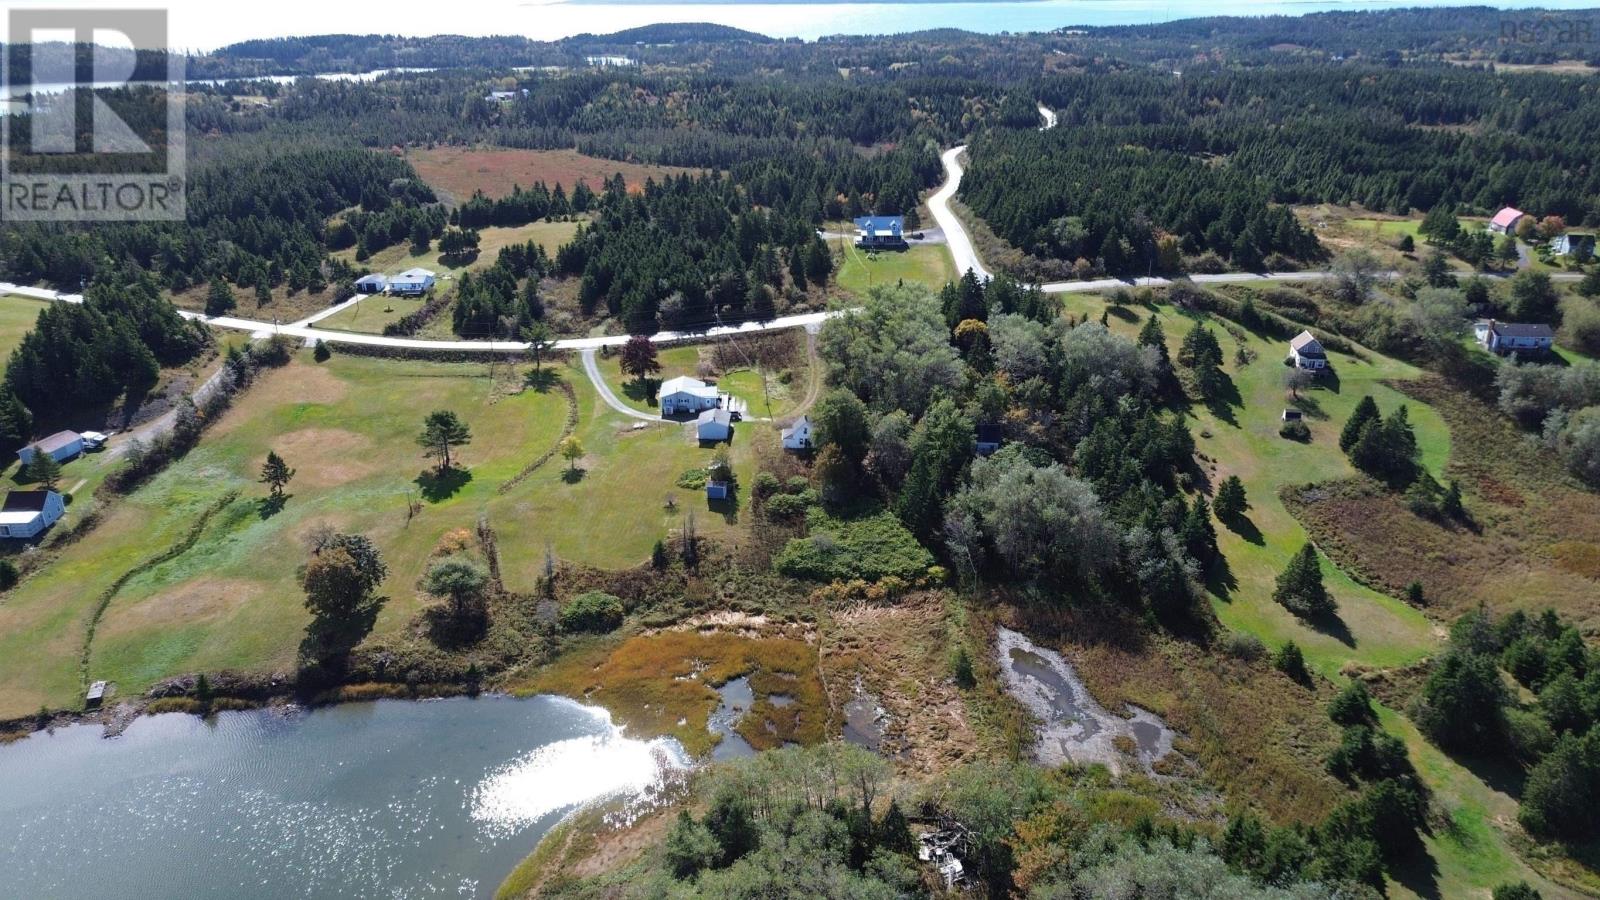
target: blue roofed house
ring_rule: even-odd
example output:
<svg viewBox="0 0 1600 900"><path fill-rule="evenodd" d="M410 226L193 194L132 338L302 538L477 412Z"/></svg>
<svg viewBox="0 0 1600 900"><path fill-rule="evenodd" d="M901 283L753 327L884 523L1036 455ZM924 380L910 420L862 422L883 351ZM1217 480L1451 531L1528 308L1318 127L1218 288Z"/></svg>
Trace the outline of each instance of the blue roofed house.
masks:
<svg viewBox="0 0 1600 900"><path fill-rule="evenodd" d="M887 249L902 250L907 249L908 245L903 235L903 216L865 216L854 219L857 230L857 246L864 249Z"/></svg>
<svg viewBox="0 0 1600 900"><path fill-rule="evenodd" d="M436 276L434 272L418 267L404 271L388 281L388 288L392 293L414 295L422 294L433 287L436 281Z"/></svg>

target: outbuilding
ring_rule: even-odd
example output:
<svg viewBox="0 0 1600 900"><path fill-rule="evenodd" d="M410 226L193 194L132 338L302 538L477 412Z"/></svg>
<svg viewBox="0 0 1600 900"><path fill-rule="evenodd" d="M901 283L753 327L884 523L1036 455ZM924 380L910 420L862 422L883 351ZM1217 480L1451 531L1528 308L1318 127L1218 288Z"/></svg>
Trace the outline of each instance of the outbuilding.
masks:
<svg viewBox="0 0 1600 900"><path fill-rule="evenodd" d="M359 294L371 295L384 293L388 286L388 279L382 273L371 273L357 279L354 283L355 291Z"/></svg>
<svg viewBox="0 0 1600 900"><path fill-rule="evenodd" d="M85 448L83 437L79 433L67 430L62 430L18 449L17 455L24 465L31 464L36 454L45 453L53 457L59 462L65 462L83 453Z"/></svg>
<svg viewBox="0 0 1600 900"><path fill-rule="evenodd" d="M1557 256L1570 257L1583 262L1595 256L1596 238L1591 234L1576 234L1568 233L1557 236L1551 243L1551 253Z"/></svg>
<svg viewBox="0 0 1600 900"><path fill-rule="evenodd" d="M733 429L731 413L725 409L711 409L701 413L696 421L697 437L700 442L718 442L732 440Z"/></svg>
<svg viewBox="0 0 1600 900"><path fill-rule="evenodd" d="M388 287L391 293L409 295L419 295L432 288L436 281L436 273L423 268L417 267L403 272L388 281Z"/></svg>
<svg viewBox="0 0 1600 900"><path fill-rule="evenodd" d="M787 451L798 452L810 450L814 448L812 431L813 427L809 417L803 415L787 428L782 429L780 434L782 445Z"/></svg>
<svg viewBox="0 0 1600 900"><path fill-rule="evenodd" d="M29 539L37 536L47 530L64 515L65 503L61 494L52 490L9 491L0 510L0 538L19 539Z"/></svg>
<svg viewBox="0 0 1600 900"><path fill-rule="evenodd" d="M977 454L981 456L988 456L998 451L1003 441L1003 428L997 423L978 423L975 428L975 449Z"/></svg>
<svg viewBox="0 0 1600 900"><path fill-rule="evenodd" d="M658 389L658 403L663 418L678 415L697 415L704 411L720 407L720 396L717 387L684 375L665 380Z"/></svg>
<svg viewBox="0 0 1600 900"><path fill-rule="evenodd" d="M1490 232L1498 234L1510 234L1515 232L1519 224L1526 214L1515 208L1508 206L1500 210L1491 220L1488 226Z"/></svg>
<svg viewBox="0 0 1600 900"><path fill-rule="evenodd" d="M101 706L105 696L108 687L107 682L102 680L93 682L88 689L85 695L85 709L95 709Z"/></svg>
<svg viewBox="0 0 1600 900"><path fill-rule="evenodd" d="M1291 340L1289 358L1297 368L1316 372L1327 368L1328 362L1324 348L1308 330L1304 330Z"/></svg>

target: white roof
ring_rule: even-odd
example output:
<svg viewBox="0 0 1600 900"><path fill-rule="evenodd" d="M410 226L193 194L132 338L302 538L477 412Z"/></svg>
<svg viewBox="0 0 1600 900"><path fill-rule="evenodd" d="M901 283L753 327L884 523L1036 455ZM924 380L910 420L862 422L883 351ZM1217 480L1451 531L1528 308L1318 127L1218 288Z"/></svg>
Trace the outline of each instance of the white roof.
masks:
<svg viewBox="0 0 1600 900"><path fill-rule="evenodd" d="M0 511L0 526L18 525L30 523L42 516L42 511Z"/></svg>
<svg viewBox="0 0 1600 900"><path fill-rule="evenodd" d="M1312 346L1320 347L1320 343L1316 339L1308 330L1304 330L1290 341L1291 348L1297 350Z"/></svg>
<svg viewBox="0 0 1600 900"><path fill-rule="evenodd" d="M392 281L423 281L429 278L435 277L435 273L429 270L420 267L407 270L396 276Z"/></svg>
<svg viewBox="0 0 1600 900"><path fill-rule="evenodd" d="M697 379L685 376L677 376L662 383L658 391L658 396L667 396L678 393L687 393L695 396L708 397L715 397L718 393L716 388Z"/></svg>
<svg viewBox="0 0 1600 900"><path fill-rule="evenodd" d="M809 428L810 424L808 416L803 415L790 426L781 430L781 437L788 437L792 435L802 428Z"/></svg>

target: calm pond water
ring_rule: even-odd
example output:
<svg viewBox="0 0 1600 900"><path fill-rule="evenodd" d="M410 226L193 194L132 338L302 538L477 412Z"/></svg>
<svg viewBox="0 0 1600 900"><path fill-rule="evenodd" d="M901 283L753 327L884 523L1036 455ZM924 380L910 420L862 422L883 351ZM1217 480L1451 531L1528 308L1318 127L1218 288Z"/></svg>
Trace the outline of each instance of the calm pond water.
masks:
<svg viewBox="0 0 1600 900"><path fill-rule="evenodd" d="M303 711L226 712L205 721L181 713L140 718L120 737L104 739L99 725L76 725L0 748L0 895L35 898L194 898L487 896L566 811L598 797L640 795L659 782L662 769L687 764L676 741L634 741L623 736L604 711L553 697L382 701Z"/></svg>

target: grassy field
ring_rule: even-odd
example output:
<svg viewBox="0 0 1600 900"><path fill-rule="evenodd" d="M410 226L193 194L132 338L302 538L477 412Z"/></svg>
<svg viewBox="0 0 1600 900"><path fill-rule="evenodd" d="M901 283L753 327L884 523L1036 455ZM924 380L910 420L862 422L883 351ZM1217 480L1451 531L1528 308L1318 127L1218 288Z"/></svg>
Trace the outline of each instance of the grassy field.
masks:
<svg viewBox="0 0 1600 900"><path fill-rule="evenodd" d="M1270 598L1276 575L1309 535L1279 499L1279 488L1350 477L1356 474L1337 446L1338 432L1361 395L1371 394L1386 414L1405 402L1416 432L1424 466L1437 478L1452 455L1451 434L1438 410L1381 383L1385 380L1411 381L1424 374L1409 365L1363 350L1361 358L1330 352L1337 379L1301 396L1312 439L1304 445L1277 436L1279 410L1291 404L1282 382L1284 343L1237 329L1242 341L1214 318L1194 316L1166 306L1158 308L1173 355L1189 329L1203 323L1212 328L1224 350L1225 368L1238 392L1238 401L1210 409L1195 407L1193 427L1211 485L1232 474L1242 478L1251 506L1243 533L1219 526L1219 545L1230 567L1226 578L1212 581L1212 607L1225 627L1257 635L1271 648L1291 639L1301 646L1309 665L1338 684L1346 679L1347 666L1383 668L1412 664L1433 653L1444 642L1444 627L1396 598L1363 586L1324 558L1324 582L1339 603L1338 626L1315 628L1295 618ZM1479 896L1499 882L1525 878L1553 897L1570 895L1541 878L1518 857L1505 833L1495 823L1511 819L1514 802L1427 743L1406 720L1385 709L1383 725L1406 741L1419 770L1449 811L1451 826L1426 837L1431 860L1390 887L1392 896ZM1104 305L1097 297L1068 297L1068 311L1098 317ZM1150 313L1140 308L1125 318L1111 317L1114 329L1132 334ZM1235 355L1241 345L1256 357L1242 368Z"/></svg>
<svg viewBox="0 0 1600 900"><path fill-rule="evenodd" d="M48 305L44 302L16 295L2 295L0 299L0 364L9 359L12 352L21 342L24 335L33 328L39 314Z"/></svg>
<svg viewBox="0 0 1600 900"><path fill-rule="evenodd" d="M472 260L463 264L448 265L440 257L437 240L424 254L413 254L408 243L391 246L375 253L362 263L356 263L354 247L332 254L360 267L392 275L413 267L424 267L442 275L493 266L501 249L510 245L536 241L552 256L561 245L569 241L578 227L579 221L555 222L541 221L518 227L488 227L480 229L479 254Z"/></svg>
<svg viewBox="0 0 1600 900"><path fill-rule="evenodd" d="M422 298L378 295L369 295L351 307L317 322L315 327L327 329L362 333L381 334L385 326L423 307L425 302Z"/></svg>
<svg viewBox="0 0 1600 900"><path fill-rule="evenodd" d="M807 395L812 373L809 363L783 372L767 372L764 393L761 373L758 369L742 368L726 372L719 376L701 376L703 357L709 363L709 351L699 346L675 346L662 349L657 356L663 370L655 377L664 380L678 376L701 377L716 382L719 388L746 402L750 417L779 418L794 414ZM639 383L621 372L619 355L596 359L601 371L615 394L627 404L642 411L657 412L658 406Z"/></svg>
<svg viewBox="0 0 1600 900"><path fill-rule="evenodd" d="M697 171L678 167L647 165L597 158L569 150L534 150L480 147L440 147L409 151L407 158L425 182L458 203L469 199L475 190L481 190L492 199L509 195L514 184L528 189L535 181L544 181L550 188L560 183L570 196L574 186L581 178L598 193L605 178L621 173L632 192L641 191L646 178L661 179L666 176Z"/></svg>
<svg viewBox="0 0 1600 900"><path fill-rule="evenodd" d="M849 242L830 241L840 264L834 281L840 289L853 293L863 293L874 285L891 285L901 281L924 285L936 292L945 284L958 277L947 247L940 245L917 245L904 252L863 253ZM844 246L841 253L838 246L841 242Z"/></svg>
<svg viewBox="0 0 1600 900"><path fill-rule="evenodd" d="M131 578L110 598L93 636L87 675L115 681L123 694L137 693L164 676L202 670L280 670L291 666L306 620L295 576L305 534L320 524L365 533L377 543L391 567L383 591L390 599L374 631L377 638L404 630L427 602L414 587L441 538L486 516L499 533L504 580L512 590L532 589L547 546L564 559L606 567L635 565L694 508L700 534L718 538L739 530L739 503L712 511L698 493L673 486L679 475L711 458L681 426L653 426L640 431L601 403L579 371L559 371L573 386L578 408L577 434L587 451L574 473L557 457L504 493L499 488L555 445L566 423L568 402L563 390L520 390L520 378L507 367L492 381L485 365L388 361L338 355L319 367L303 357L284 370L266 374L184 460L112 507L103 523L13 590L0 605L0 717L78 704L86 633L104 594L125 575L179 543L205 510L216 508L190 549ZM438 407L456 410L473 430L473 442L459 451L469 478L438 483L414 442L423 414ZM277 450L297 471L283 511L264 516L257 473L268 449ZM750 443L735 444L736 470L747 480L752 472ZM407 499L420 501L420 513L407 519ZM663 505L669 491L681 500L673 510Z"/></svg>

